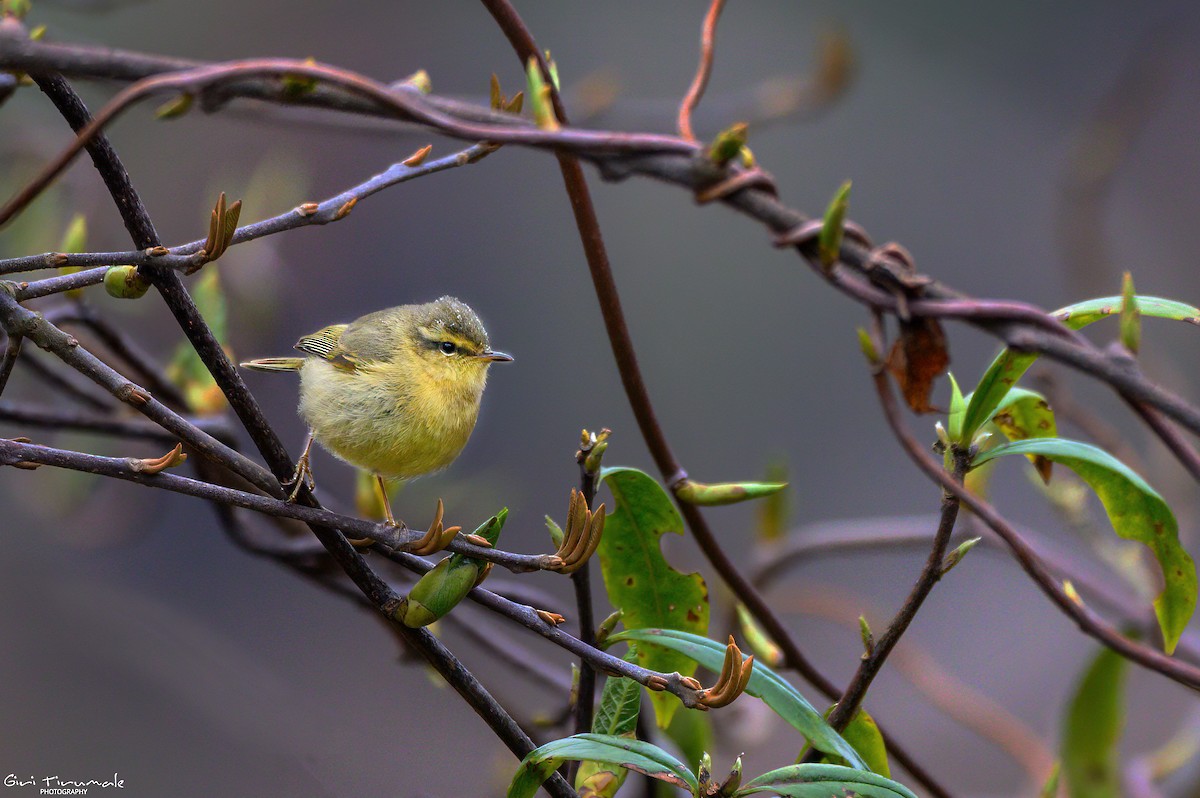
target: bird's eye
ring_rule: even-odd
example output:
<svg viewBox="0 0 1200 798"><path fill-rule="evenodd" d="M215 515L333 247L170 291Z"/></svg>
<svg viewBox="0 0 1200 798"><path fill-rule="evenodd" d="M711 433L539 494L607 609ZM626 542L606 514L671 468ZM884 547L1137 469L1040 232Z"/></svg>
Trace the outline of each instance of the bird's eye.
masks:
<svg viewBox="0 0 1200 798"><path fill-rule="evenodd" d="M441 343L439 348L442 353L448 356L456 353L457 349L456 345L451 342L447 341Z"/></svg>

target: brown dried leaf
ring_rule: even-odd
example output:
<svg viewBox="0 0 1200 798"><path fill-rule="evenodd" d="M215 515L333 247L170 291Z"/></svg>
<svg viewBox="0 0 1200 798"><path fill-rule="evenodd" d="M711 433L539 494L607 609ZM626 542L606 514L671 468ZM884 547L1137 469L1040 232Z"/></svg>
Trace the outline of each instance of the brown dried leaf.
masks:
<svg viewBox="0 0 1200 798"><path fill-rule="evenodd" d="M887 365L900 387L906 403L916 413L927 413L937 411L929 402L935 380L946 371L950 361L945 334L936 319L915 318L907 322L901 322L899 339L894 343L888 357Z"/></svg>

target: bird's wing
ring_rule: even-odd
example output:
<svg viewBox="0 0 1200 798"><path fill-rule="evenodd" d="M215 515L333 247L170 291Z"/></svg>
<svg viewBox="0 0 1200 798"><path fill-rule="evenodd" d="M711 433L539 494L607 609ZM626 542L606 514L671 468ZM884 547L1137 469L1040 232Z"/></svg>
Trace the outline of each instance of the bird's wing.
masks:
<svg viewBox="0 0 1200 798"><path fill-rule="evenodd" d="M309 335L303 337L295 344L294 348L307 354L319 357L330 362L338 368L353 371L360 360L347 350L343 338L343 334L350 325L341 324L326 327Z"/></svg>

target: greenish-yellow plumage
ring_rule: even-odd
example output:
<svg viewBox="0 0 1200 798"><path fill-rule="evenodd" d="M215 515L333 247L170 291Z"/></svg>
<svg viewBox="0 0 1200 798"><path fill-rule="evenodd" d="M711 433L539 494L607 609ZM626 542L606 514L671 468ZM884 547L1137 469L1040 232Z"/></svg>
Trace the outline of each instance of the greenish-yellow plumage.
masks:
<svg viewBox="0 0 1200 798"><path fill-rule="evenodd" d="M243 362L241 366L258 371L298 371L300 375L300 413L310 427L310 439L296 471L296 488L309 477L307 454L313 438L341 460L370 471L382 479L408 479L445 468L461 453L475 425L490 363L513 359L491 349L487 333L477 315L463 302L448 296L426 304L400 306L368 314L348 324L332 325L300 339L295 347L306 357L268 358Z"/></svg>

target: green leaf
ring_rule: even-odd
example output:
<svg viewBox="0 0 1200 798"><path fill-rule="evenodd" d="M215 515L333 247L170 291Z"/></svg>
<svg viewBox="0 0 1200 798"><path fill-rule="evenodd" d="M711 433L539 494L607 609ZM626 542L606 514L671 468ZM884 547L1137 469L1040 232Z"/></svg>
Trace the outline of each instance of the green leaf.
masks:
<svg viewBox="0 0 1200 798"><path fill-rule="evenodd" d="M699 506L722 506L774 495L786 488L788 483L766 483L752 482L707 484L685 479L675 490L676 497L682 501Z"/></svg>
<svg viewBox="0 0 1200 798"><path fill-rule="evenodd" d="M610 676L606 680L592 725L592 733L617 736L631 734L635 731L641 703L642 685L630 678ZM636 648L631 646L630 654L635 656ZM626 656L627 661L635 661L631 656Z"/></svg>
<svg viewBox="0 0 1200 798"><path fill-rule="evenodd" d="M963 421L966 410L966 404L960 388L952 373L947 373L951 388L951 398L948 416L948 434L951 440L960 443L967 443L961 437L963 429Z"/></svg>
<svg viewBox="0 0 1200 798"><path fill-rule="evenodd" d="M1037 359L1037 354L1016 352L1006 348L997 356L981 379L969 402L963 429L963 437L968 440L974 437L975 432L991 417L1005 395ZM1120 295L1084 301L1058 310L1052 314L1070 328L1077 330L1110 315L1119 314L1123 299ZM1200 309L1181 302L1150 296L1135 296L1139 315L1181 321L1200 325Z"/></svg>
<svg viewBox="0 0 1200 798"><path fill-rule="evenodd" d="M1056 761L1053 766L1050 773L1042 787L1038 798L1057 798L1058 794L1058 787L1060 779L1061 767L1061 762Z"/></svg>
<svg viewBox="0 0 1200 798"><path fill-rule="evenodd" d="M1119 757L1117 746L1124 722L1123 687L1126 667L1124 658L1107 648L1102 648L1083 675L1067 710L1064 726L1062 746L1062 772L1071 798L1118 798L1123 795Z"/></svg>
<svg viewBox="0 0 1200 798"><path fill-rule="evenodd" d="M1059 309L1052 314L1070 328L1077 330L1108 316L1119 314L1124 297L1120 296L1109 296L1085 301ZM1200 308L1181 302L1152 296L1134 295L1139 313L1144 316L1180 321L1200 325Z"/></svg>
<svg viewBox="0 0 1200 798"><path fill-rule="evenodd" d="M592 733L601 735L616 736L632 739L635 735L641 700L642 686L630 678L610 676L605 683L592 725ZM598 798L609 798L619 790L627 775L627 769L613 765L589 760L581 763L575 779L575 789L582 796ZM634 662L636 657L636 647L632 646L625 657L627 661Z"/></svg>
<svg viewBox="0 0 1200 798"><path fill-rule="evenodd" d="M1007 454L1039 455L1070 468L1084 480L1099 497L1117 534L1123 538L1142 542L1150 548L1162 570L1165 586L1153 605L1163 634L1165 651L1171 654L1194 611L1197 597L1197 576L1193 560L1179 542L1177 522L1165 501L1138 475L1110 454L1090 444L1055 438L1021 440L1004 444L982 453L974 460L973 467Z"/></svg>
<svg viewBox="0 0 1200 798"><path fill-rule="evenodd" d="M167 378L182 390L189 407L197 415L213 415L224 410L227 403L218 385L189 341L180 341L173 358L167 368ZM197 308L219 342L224 346L227 335L227 306L216 268L211 266L193 285L192 294Z"/></svg>
<svg viewBox="0 0 1200 798"><path fill-rule="evenodd" d="M1002 400L994 412L991 421L1011 442L1033 438L1057 438L1056 418L1053 411L1043 396L1036 392L1020 388L1013 388ZM1029 455L1028 459L1032 462L1044 482L1049 483L1052 466L1051 461L1038 455Z"/></svg>
<svg viewBox="0 0 1200 798"><path fill-rule="evenodd" d="M854 767L865 768L866 764L854 748L835 731L797 689L763 663L756 661L746 692L761 699L784 720L806 737L813 746L824 753L841 756ZM653 642L679 652L713 672L720 672L724 660L726 647L706 638L680 631L667 629L630 629L609 637L610 642L627 641Z"/></svg>
<svg viewBox="0 0 1200 798"><path fill-rule="evenodd" d="M912 792L902 785L886 777L865 771L832 764L802 764L788 766L764 773L743 786L735 795L740 796L768 792L787 798L830 798L834 796L853 795L862 798L917 798Z"/></svg>
<svg viewBox="0 0 1200 798"><path fill-rule="evenodd" d="M861 756L873 772L886 777L891 776L886 747L882 734L873 718L861 707L842 732L843 737ZM838 757L827 756L824 761L833 764L846 765L845 761Z"/></svg>
<svg viewBox="0 0 1200 798"><path fill-rule="evenodd" d="M660 537L668 533L683 534L683 520L664 490L644 472L628 468L605 468L600 475L615 498L615 509L607 518L598 553L605 586L610 602L624 612L623 623L630 629L649 627L677 629L703 635L708 629L709 609L707 587L699 573L684 574L672 568L662 554ZM645 668L668 673L676 671L689 676L696 667L687 657L651 644L638 649L638 664ZM675 696L654 691L649 695L659 727L666 728L679 704Z"/></svg>
<svg viewBox="0 0 1200 798"><path fill-rule="evenodd" d="M59 247L59 251L65 253L82 253L86 251L87 233L87 224L86 217L82 214L75 214L69 223ZM82 267L61 267L58 274L65 275L80 271ZM66 293L70 298L80 298L83 293L82 289L72 289Z"/></svg>
<svg viewBox="0 0 1200 798"><path fill-rule="evenodd" d="M540 786L564 760L588 760L618 765L692 791L696 789L696 778L677 759L656 746L642 741L587 733L553 741L534 750L523 759L507 791L507 798L532 798Z"/></svg>

